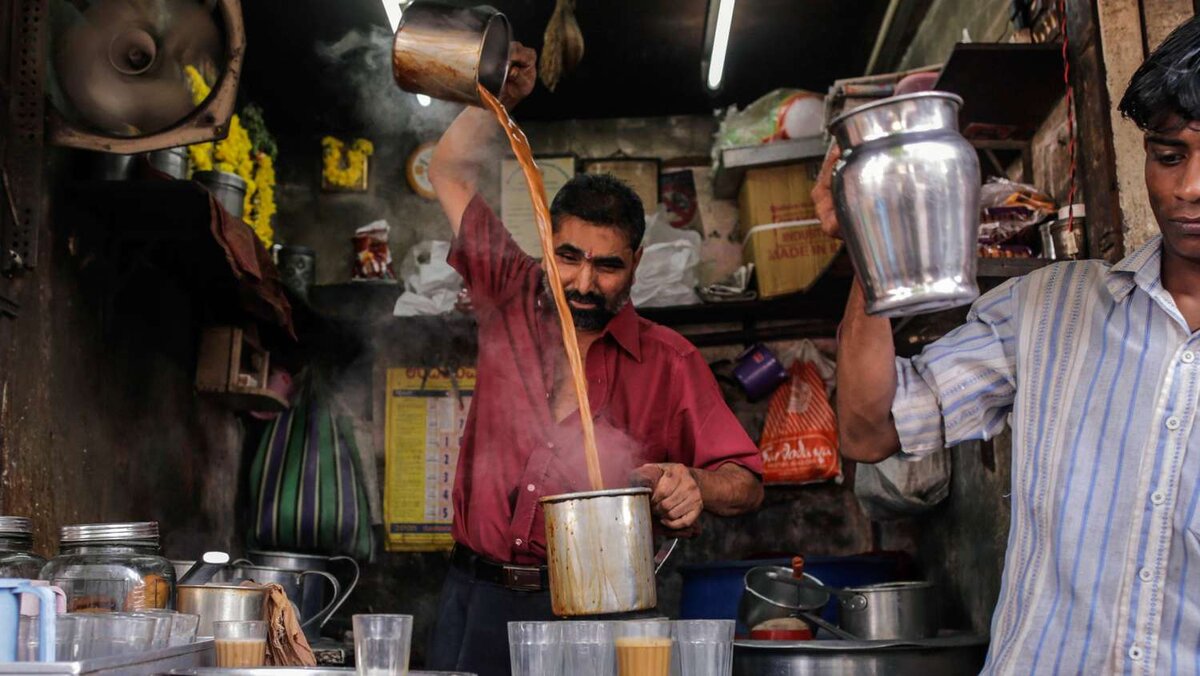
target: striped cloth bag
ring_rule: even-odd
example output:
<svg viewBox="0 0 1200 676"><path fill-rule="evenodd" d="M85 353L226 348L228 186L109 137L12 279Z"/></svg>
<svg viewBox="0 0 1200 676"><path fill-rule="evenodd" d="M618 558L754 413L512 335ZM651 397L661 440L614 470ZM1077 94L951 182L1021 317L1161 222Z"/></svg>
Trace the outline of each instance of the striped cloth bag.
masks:
<svg viewBox="0 0 1200 676"><path fill-rule="evenodd" d="M311 378L307 378L297 393L292 408L280 414L265 430L251 468L250 481L253 520L249 539L253 548L334 555L343 554L367 561L374 554L368 502L351 422L343 416L336 416L332 398L320 391Z"/></svg>

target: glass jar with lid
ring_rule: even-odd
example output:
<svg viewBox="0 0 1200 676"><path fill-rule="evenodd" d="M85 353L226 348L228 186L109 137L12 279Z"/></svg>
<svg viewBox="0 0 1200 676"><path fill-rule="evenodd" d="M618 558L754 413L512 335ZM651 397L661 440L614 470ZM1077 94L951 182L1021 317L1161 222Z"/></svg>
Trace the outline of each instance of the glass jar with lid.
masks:
<svg viewBox="0 0 1200 676"><path fill-rule="evenodd" d="M0 578L37 579L40 571L46 562L44 558L32 552L32 529L30 520L26 517L8 516L0 516Z"/></svg>
<svg viewBox="0 0 1200 676"><path fill-rule="evenodd" d="M92 612L125 611L173 607L175 580L174 567L160 554L158 524L154 522L71 525L62 527L60 535L60 552L42 568L40 578L64 590L68 612Z"/></svg>

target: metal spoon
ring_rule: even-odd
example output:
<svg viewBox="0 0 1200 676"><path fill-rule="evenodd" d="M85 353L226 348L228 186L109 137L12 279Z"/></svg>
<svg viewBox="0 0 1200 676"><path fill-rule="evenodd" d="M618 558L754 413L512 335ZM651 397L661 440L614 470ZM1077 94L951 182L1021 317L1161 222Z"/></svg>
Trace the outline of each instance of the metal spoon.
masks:
<svg viewBox="0 0 1200 676"><path fill-rule="evenodd" d="M807 578L794 578L773 571L766 574L769 579L804 588L819 590L830 594L840 599L848 610L860 610L865 607L866 600L863 595L831 587L812 581Z"/></svg>

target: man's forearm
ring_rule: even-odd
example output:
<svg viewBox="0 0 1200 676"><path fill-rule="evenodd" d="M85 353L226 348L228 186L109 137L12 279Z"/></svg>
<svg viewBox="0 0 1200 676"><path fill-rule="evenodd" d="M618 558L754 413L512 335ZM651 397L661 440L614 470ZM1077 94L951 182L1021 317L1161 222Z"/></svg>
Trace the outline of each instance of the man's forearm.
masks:
<svg viewBox="0 0 1200 676"><path fill-rule="evenodd" d="M458 230L462 214L470 200L478 191L479 178L485 161L496 155L489 149L499 130L499 125L489 111L469 105L458 115L439 140L431 159L429 169L429 177L455 234Z"/></svg>
<svg viewBox="0 0 1200 676"><path fill-rule="evenodd" d="M897 387L895 371L895 352L890 322L887 318L868 316L865 311L865 297L857 278L853 285L838 339L837 378L837 402L841 453L847 458L862 462L877 462L891 456L900 449L900 442L890 413Z"/></svg>
<svg viewBox="0 0 1200 676"><path fill-rule="evenodd" d="M733 516L755 510L760 506L763 498L763 490L761 482L753 473L741 466L733 463L727 463L714 470L690 469L700 490L705 510L721 516Z"/></svg>

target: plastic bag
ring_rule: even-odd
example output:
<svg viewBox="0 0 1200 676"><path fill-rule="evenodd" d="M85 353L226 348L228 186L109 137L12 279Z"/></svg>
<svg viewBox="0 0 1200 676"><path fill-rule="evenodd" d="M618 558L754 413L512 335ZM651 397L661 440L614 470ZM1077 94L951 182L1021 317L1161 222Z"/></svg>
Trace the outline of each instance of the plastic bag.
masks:
<svg viewBox="0 0 1200 676"><path fill-rule="evenodd" d="M354 250L354 257L352 263L352 278L356 280L395 279L395 274L388 242L390 227L386 220L377 220L357 229L352 239Z"/></svg>
<svg viewBox="0 0 1200 676"><path fill-rule="evenodd" d="M987 246L996 247L1012 241L1028 231L1035 225L1054 213L1055 206L1052 200L1033 186L1013 182L1006 179L995 177L982 186L980 194L981 221L979 235L979 244Z"/></svg>
<svg viewBox="0 0 1200 676"><path fill-rule="evenodd" d="M634 285L631 290L631 299L636 307L647 307L697 304L701 301L695 290L698 283L697 269L700 261L701 235L695 231L675 229L669 225L664 209L661 204L658 211L648 223L644 240L645 244Z"/></svg>
<svg viewBox="0 0 1200 676"><path fill-rule="evenodd" d="M768 484L804 484L838 479L841 475L837 423L830 401L834 372L834 363L818 351L812 341L801 342L793 354L794 358L788 370L790 379L774 392L771 398L760 442L764 468L763 481Z"/></svg>
<svg viewBox="0 0 1200 676"><path fill-rule="evenodd" d="M866 515L872 520L878 521L902 518L928 511L946 498L949 492L951 473L951 459L950 452L943 450L916 460L910 460L894 456L874 465L866 464L857 464L854 482L854 492Z"/></svg>
<svg viewBox="0 0 1200 676"><path fill-rule="evenodd" d="M761 97L742 110L730 109L722 120L714 144L716 148L736 147L822 134L824 119L824 98L816 93L794 89L777 89Z"/></svg>
<svg viewBox="0 0 1200 676"><path fill-rule="evenodd" d="M394 316L439 315L448 313L455 309L456 302L463 285L463 280L447 261L451 243L444 241L424 241L409 250L399 268L405 284L405 291L398 299L394 308Z"/></svg>

